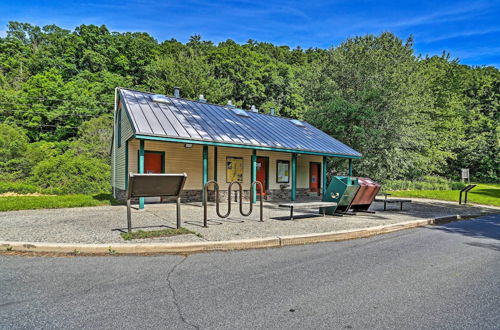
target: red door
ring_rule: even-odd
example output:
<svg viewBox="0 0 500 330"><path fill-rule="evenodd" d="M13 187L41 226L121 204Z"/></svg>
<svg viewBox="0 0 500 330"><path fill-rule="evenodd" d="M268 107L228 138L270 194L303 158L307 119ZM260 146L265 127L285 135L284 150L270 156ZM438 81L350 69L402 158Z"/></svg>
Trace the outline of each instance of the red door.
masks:
<svg viewBox="0 0 500 330"><path fill-rule="evenodd" d="M261 157L257 157L257 170L256 177L257 181L261 182L263 187L263 196L266 196L267 173L268 160L269 159ZM257 184L257 193L260 194L261 192L259 187Z"/></svg>
<svg viewBox="0 0 500 330"><path fill-rule="evenodd" d="M158 153L150 153L146 152L144 156L144 173L162 173L162 154Z"/></svg>
<svg viewBox="0 0 500 330"><path fill-rule="evenodd" d="M311 163L310 166L310 191L313 192L317 192L319 196L320 188L320 164L315 163Z"/></svg>

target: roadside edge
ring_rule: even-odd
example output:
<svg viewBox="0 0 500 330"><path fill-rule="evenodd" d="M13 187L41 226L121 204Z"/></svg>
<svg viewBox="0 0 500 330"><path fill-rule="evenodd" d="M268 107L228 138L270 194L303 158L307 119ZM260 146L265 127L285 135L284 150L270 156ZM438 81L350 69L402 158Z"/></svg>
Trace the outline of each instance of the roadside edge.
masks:
<svg viewBox="0 0 500 330"><path fill-rule="evenodd" d="M132 254L188 254L213 251L226 251L265 248L273 248L287 246L339 241L362 238L408 229L431 225L445 224L449 222L474 218L485 215L484 213L471 215L456 215L427 219L417 220L388 225L332 232L295 235L249 239L222 241L178 243L117 243L99 244L65 243L26 242L0 241L0 252L10 251L35 253L39 252L44 253L99 255Z"/></svg>

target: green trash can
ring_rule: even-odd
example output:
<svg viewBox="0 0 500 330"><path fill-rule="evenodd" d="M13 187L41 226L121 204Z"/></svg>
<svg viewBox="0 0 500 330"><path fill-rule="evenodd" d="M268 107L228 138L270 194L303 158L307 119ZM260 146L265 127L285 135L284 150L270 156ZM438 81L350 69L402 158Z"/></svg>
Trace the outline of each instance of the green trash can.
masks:
<svg viewBox="0 0 500 330"><path fill-rule="evenodd" d="M329 207L325 208L325 213L330 215L346 213L349 209L350 206L360 187L357 178L353 177L345 176L335 176L330 183L321 201L332 202L336 202L337 206L333 207Z"/></svg>

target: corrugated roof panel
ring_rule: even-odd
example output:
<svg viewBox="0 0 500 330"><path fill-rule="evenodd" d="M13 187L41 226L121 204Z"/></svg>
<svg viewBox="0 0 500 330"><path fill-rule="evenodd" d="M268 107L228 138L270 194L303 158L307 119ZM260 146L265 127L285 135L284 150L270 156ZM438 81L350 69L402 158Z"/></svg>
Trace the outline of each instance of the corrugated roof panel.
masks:
<svg viewBox="0 0 500 330"><path fill-rule="evenodd" d="M304 126L297 126L290 119L247 111L248 117L239 116L232 111L221 106L176 98L166 97L169 103L160 103L152 101L151 96L153 94L123 89L119 89L138 135L148 135L195 140L200 140L238 145L250 145L290 150L314 152L325 154L360 157L361 154L306 122L300 121Z"/></svg>
<svg viewBox="0 0 500 330"><path fill-rule="evenodd" d="M160 121L155 115L153 111L151 106L150 97L141 93L133 92L133 94L136 98L137 104L140 110L147 122L153 134L164 135L169 135L163 128Z"/></svg>

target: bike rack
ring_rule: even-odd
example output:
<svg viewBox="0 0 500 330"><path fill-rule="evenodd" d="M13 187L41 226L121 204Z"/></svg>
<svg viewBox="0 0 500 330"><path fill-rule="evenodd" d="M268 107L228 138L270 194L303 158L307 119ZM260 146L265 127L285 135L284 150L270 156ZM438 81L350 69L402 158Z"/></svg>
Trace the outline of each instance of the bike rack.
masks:
<svg viewBox="0 0 500 330"><path fill-rule="evenodd" d="M464 188L461 190L460 191L459 203L461 206L462 202L462 194L465 192L464 204L467 204L468 194L469 191L473 189L473 188L477 186L478 185L472 184L474 185L469 185Z"/></svg>
<svg viewBox="0 0 500 330"><path fill-rule="evenodd" d="M259 185L261 193L264 187L260 181L255 181L251 183L250 190L250 198L249 211L245 213L243 210L243 189L241 183L238 181L233 181L229 184L228 189L228 208L226 214L221 214L219 209L220 201L219 188L219 184L213 180L209 180L204 186L203 202L204 212L204 218L203 227L208 227L208 217L207 213L208 201L208 187L210 184L214 184L215 190L216 214L221 218L226 218L230 216L232 203L231 200L231 194L232 186L236 183L239 187L239 192L240 196L239 203L239 211L242 216L250 216L253 210L253 203L254 185ZM260 194L260 222L263 222L263 199L262 194Z"/></svg>

